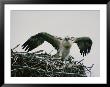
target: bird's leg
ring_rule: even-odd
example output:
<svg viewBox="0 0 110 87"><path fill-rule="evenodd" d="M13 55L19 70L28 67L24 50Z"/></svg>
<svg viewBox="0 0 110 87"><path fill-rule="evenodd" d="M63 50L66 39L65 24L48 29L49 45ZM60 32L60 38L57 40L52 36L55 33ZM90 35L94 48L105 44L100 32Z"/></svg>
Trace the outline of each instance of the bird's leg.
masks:
<svg viewBox="0 0 110 87"><path fill-rule="evenodd" d="M66 61L68 57L70 50L71 49L63 49L62 54L62 59L61 57L62 61Z"/></svg>
<svg viewBox="0 0 110 87"><path fill-rule="evenodd" d="M58 58L61 59L60 56L61 58L61 53L59 49L58 52L54 55L52 56L54 57L58 59Z"/></svg>
<svg viewBox="0 0 110 87"><path fill-rule="evenodd" d="M60 50L58 52L58 58L61 59L62 58L62 54Z"/></svg>

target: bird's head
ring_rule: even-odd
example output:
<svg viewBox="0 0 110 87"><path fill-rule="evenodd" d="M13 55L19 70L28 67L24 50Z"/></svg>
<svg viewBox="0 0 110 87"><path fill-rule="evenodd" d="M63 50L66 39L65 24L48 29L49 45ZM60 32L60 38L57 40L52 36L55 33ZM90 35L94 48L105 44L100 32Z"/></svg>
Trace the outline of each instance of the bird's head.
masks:
<svg viewBox="0 0 110 87"><path fill-rule="evenodd" d="M62 43L62 45L66 48L70 48L71 46L71 41L70 37L66 36L68 37L65 37Z"/></svg>
<svg viewBox="0 0 110 87"><path fill-rule="evenodd" d="M73 42L78 38L74 37L70 37L66 36L64 39L64 41L66 41L69 42L67 41Z"/></svg>
<svg viewBox="0 0 110 87"><path fill-rule="evenodd" d="M68 36L64 38L65 41L69 41L70 40L70 36L69 38Z"/></svg>

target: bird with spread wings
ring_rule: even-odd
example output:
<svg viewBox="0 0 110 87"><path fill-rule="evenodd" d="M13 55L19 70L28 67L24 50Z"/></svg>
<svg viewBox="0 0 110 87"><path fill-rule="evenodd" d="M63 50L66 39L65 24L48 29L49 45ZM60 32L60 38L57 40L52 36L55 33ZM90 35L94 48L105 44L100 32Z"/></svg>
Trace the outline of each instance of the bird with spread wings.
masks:
<svg viewBox="0 0 110 87"><path fill-rule="evenodd" d="M23 49L26 49L24 50L28 52L30 51L44 43L44 41L46 41L50 43L57 51L56 55L60 57L62 58L60 59L63 59L69 55L70 49L72 45L72 43L76 43L78 46L80 50L81 55L83 55L83 57L90 52L92 44L92 40L88 37L67 37L63 38L51 35L51 34L44 32L42 32L37 34L33 36L32 36L22 45Z"/></svg>

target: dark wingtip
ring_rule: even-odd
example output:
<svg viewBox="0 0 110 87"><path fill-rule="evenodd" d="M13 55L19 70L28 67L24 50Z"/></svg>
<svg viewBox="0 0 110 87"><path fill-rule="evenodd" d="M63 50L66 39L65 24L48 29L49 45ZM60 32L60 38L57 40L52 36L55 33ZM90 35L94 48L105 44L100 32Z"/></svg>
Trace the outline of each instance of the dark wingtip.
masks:
<svg viewBox="0 0 110 87"><path fill-rule="evenodd" d="M22 48L23 49L28 52L29 52L28 49L29 49L28 45L26 46L25 47L25 43L21 46Z"/></svg>
<svg viewBox="0 0 110 87"><path fill-rule="evenodd" d="M25 47L24 45L21 46L23 50Z"/></svg>
<svg viewBox="0 0 110 87"><path fill-rule="evenodd" d="M83 53L83 58L84 56L84 51Z"/></svg>
<svg viewBox="0 0 110 87"><path fill-rule="evenodd" d="M22 48L23 50L26 46L26 42L21 46Z"/></svg>

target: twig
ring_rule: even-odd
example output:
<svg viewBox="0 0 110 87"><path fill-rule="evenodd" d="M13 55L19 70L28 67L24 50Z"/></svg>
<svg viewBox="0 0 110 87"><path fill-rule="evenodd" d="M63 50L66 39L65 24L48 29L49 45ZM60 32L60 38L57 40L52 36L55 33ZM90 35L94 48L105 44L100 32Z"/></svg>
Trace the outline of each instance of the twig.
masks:
<svg viewBox="0 0 110 87"><path fill-rule="evenodd" d="M48 54L50 55L53 51L53 50Z"/></svg>
<svg viewBox="0 0 110 87"><path fill-rule="evenodd" d="M12 49L12 50L16 49L20 44L19 44Z"/></svg>
<svg viewBox="0 0 110 87"><path fill-rule="evenodd" d="M32 53L39 53L44 51L45 50L41 50L37 51Z"/></svg>
<svg viewBox="0 0 110 87"><path fill-rule="evenodd" d="M28 53L29 52L13 52L16 54Z"/></svg>
<svg viewBox="0 0 110 87"><path fill-rule="evenodd" d="M83 59L78 62L77 63L77 64L82 62L84 59Z"/></svg>
<svg viewBox="0 0 110 87"><path fill-rule="evenodd" d="M91 67L86 67L91 69L88 70L91 70L94 65L93 63Z"/></svg>

